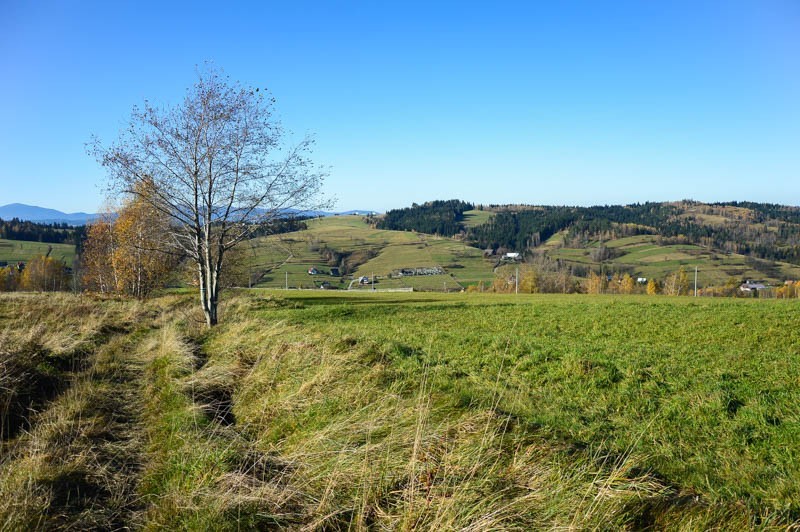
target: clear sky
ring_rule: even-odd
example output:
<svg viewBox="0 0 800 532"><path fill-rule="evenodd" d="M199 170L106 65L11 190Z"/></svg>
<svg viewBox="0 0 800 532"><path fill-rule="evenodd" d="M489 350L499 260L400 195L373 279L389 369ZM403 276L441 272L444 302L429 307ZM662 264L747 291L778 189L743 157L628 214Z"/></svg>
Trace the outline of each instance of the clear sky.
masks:
<svg viewBox="0 0 800 532"><path fill-rule="evenodd" d="M338 199L336 208L384 210L433 199L458 198L482 203L599 204L691 198L704 201L751 200L800 205L800 4L797 0L707 1L345 2L262 1L247 3L116 1L87 2L0 0L0 204L21 202L69 211L96 211L103 198L104 171L83 149L92 133L111 142L135 105L146 98L163 103L178 102L195 77L195 65L210 60L242 83L271 88L283 123L299 137L310 131L317 137L316 162L331 168L325 191Z"/></svg>

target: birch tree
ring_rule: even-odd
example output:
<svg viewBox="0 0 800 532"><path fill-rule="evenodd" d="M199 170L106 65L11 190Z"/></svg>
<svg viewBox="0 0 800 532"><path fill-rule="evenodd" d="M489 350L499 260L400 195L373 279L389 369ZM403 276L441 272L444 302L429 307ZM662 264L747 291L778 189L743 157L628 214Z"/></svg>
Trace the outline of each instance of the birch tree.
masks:
<svg viewBox="0 0 800 532"><path fill-rule="evenodd" d="M105 146L95 138L89 149L109 172L113 189L138 196L171 219L171 228L164 236L163 245L191 259L195 266L202 309L209 328L219 322L217 309L221 284L220 276L227 253L258 228L283 216L290 210L319 207L318 198L324 175L310 161L309 156L313 141L308 137L291 146L286 146L284 132L274 115L274 99L258 88L252 89L231 81L215 68L208 67L198 71L198 79L178 105L158 106L147 101L140 107L134 107L128 126L111 146Z"/></svg>
<svg viewBox="0 0 800 532"><path fill-rule="evenodd" d="M116 252L117 244L114 233L114 222L111 214L107 213L88 225L86 238L81 256L81 277L83 286L89 290L105 293L114 292L119 284L114 259Z"/></svg>
<svg viewBox="0 0 800 532"><path fill-rule="evenodd" d="M81 259L83 287L87 289L104 293L114 293L144 299L154 290L163 286L171 273L177 267L180 257L172 253L162 252L162 238L172 230L167 216L154 208L138 194L130 198L119 207L111 209L102 217L89 225Z"/></svg>

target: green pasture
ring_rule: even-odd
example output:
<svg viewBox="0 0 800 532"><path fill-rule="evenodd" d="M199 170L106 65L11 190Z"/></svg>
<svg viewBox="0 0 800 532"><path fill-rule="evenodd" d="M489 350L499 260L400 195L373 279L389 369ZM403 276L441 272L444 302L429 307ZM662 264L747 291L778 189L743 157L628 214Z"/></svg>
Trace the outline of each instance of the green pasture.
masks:
<svg viewBox="0 0 800 532"><path fill-rule="evenodd" d="M429 383L440 407L456 411L492 408L557 445L603 452L634 461L636 470L663 479L682 493L694 494L714 504L746 505L757 512L775 511L800 517L800 331L799 302L646 297L396 294L296 292L285 296L290 305L261 312L267 323L282 321L313 329L323 337L347 338L350 346L364 342L390 367L392 388L399 390L422 379ZM302 432L303 418L296 418L291 426Z"/></svg>
<svg viewBox="0 0 800 532"><path fill-rule="evenodd" d="M643 244L652 244L656 238L651 235L634 235L636 236L625 237L605 242L604 245L609 248L622 248L634 246L639 246Z"/></svg>
<svg viewBox="0 0 800 532"><path fill-rule="evenodd" d="M458 240L406 231L378 230L370 226L360 216L342 216L309 220L307 230L253 240L245 250L258 287L284 287L288 279L288 287L305 288L319 287L323 281L335 288L347 288L351 276L344 280L326 275L331 269L320 254L326 248L345 253L366 254L354 270L352 276L379 276L383 287L412 287L418 290L443 290L445 281L452 284L453 289L483 282L489 284L493 280L495 260L483 257L482 250L469 246ZM591 249L600 245L599 240L586 248L562 248L564 234L557 234L540 247L550 258L563 260L568 264L588 266L610 272L623 268L636 276L661 280L682 267L692 275L694 268L698 267L698 286L724 285L728 280L759 279L777 286L784 279L800 279L800 267L784 263L777 263L777 273L771 277L747 264L743 255L719 253L696 245L660 245L656 236L639 235L602 242L604 246L619 250L622 254L613 260L596 263L590 256ZM447 273L445 278L390 280L389 275L397 269L442 266ZM320 271L321 275L311 276L306 272L313 267ZM480 216L492 214L484 211L468 211Z"/></svg>
<svg viewBox="0 0 800 532"><path fill-rule="evenodd" d="M27 262L37 256L46 255L52 246L50 256L71 266L75 256L75 246L68 244L52 244L37 242L0 239L0 262L5 262L12 264L19 262Z"/></svg>
<svg viewBox="0 0 800 532"><path fill-rule="evenodd" d="M781 283L783 279L800 279L800 267L786 263L776 263L780 277L772 277L755 269L746 263L745 256L738 254L726 254L709 250L700 246L684 244L670 245L661 245L657 243L657 237L650 235L635 235L601 243L606 247L619 250L623 254L611 260L603 262L602 269L611 272L618 268L632 271L632 275L661 280L682 267L691 275L696 265L698 269L698 283L700 287L725 284L728 280L755 279L764 280L776 285ZM547 255L554 259L560 259L570 263L600 268L601 264L592 260L590 254L591 249L601 244L595 241L587 249L581 248L547 247Z"/></svg>
<svg viewBox="0 0 800 532"><path fill-rule="evenodd" d="M464 217L463 222L464 226L469 228L484 224L488 221L493 217L495 213L488 211L474 209L476 210L465 211L463 214Z"/></svg>

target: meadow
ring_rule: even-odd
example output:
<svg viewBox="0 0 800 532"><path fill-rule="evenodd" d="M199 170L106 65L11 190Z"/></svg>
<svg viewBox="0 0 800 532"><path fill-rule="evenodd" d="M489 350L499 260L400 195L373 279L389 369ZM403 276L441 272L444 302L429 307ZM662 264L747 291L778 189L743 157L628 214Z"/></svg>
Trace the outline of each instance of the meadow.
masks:
<svg viewBox="0 0 800 532"><path fill-rule="evenodd" d="M525 530L546 528L659 529L783 529L800 524L800 339L798 302L647 297L404 293L398 294L253 290L227 293L220 327L204 331L190 294L173 294L146 303L13 293L0 297L0 349L5 361L34 359L6 372L4 425L14 418L15 430L4 432L0 473L0 517L5 527L130 526L138 528L440 529ZM54 390L36 383L39 374L62 383Z"/></svg>
<svg viewBox="0 0 800 532"><path fill-rule="evenodd" d="M33 258L40 255L45 255L50 251L50 256L71 266L75 257L75 246L70 244L50 244L46 243L14 240L0 239L0 262L5 262L9 264L14 264L18 262L28 262Z"/></svg>

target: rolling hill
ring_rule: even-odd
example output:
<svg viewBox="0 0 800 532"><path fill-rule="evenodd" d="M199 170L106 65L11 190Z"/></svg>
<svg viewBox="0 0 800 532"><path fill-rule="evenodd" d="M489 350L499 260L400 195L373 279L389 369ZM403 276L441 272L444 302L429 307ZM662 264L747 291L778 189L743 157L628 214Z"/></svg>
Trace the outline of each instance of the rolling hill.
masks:
<svg viewBox="0 0 800 532"><path fill-rule="evenodd" d="M486 287L498 276L513 277L517 266L501 259L506 251L518 251L526 263L545 264L550 271L566 271L579 284L593 272L602 275L627 274L633 277L661 280L681 268L692 274L696 267L699 287L734 285L751 278L773 286L800 278L800 208L754 203L702 204L690 201L619 206L579 207L527 206L523 205L479 206L456 200L431 202L378 216L346 215L323 216L304 222L308 229L250 239L239 252L245 254L244 271L235 284L242 286L314 288L368 288L385 289L458 291L480 283ZM39 254L46 254L49 244L11 239L0 240L0 262L26 261ZM73 245L53 243L53 255L71 265L75 253ZM442 233L434 235L415 228L418 223L421 228ZM360 286L358 279L368 277L368 286Z"/></svg>
<svg viewBox="0 0 800 532"><path fill-rule="evenodd" d="M459 290L470 284L492 280L494 262L484 258L481 251L454 239L413 232L375 229L359 216L338 216L307 221L307 230L253 239L247 252L250 267L258 287L291 287L308 288L319 287L324 281L337 288L348 288L351 278L377 276L379 288L402 288ZM401 269L441 269L443 273L432 275L399 275ZM316 269L318 273L309 276L309 269Z"/></svg>
<svg viewBox="0 0 800 532"><path fill-rule="evenodd" d="M660 280L679 269L698 270L699 288L757 279L773 285L800 278L800 218L798 208L765 204L702 204L692 201L588 208L572 207L501 206L475 208L470 204L453 200L446 202L433 202L388 214L373 225L357 215L312 220L307 230L252 240L249 265L258 286L313 288L328 282L333 288L347 288L350 282L341 276L377 276L379 288L413 288L421 290L458 290L480 282L490 284L498 271L513 271L513 266L503 265L502 256L506 251L517 250L530 262L544 257L579 280L592 272L610 275L616 273ZM442 275L398 276L400 270L415 268L441 268ZM450 235L431 235L413 229L417 222L427 227L453 228ZM338 269L340 275L329 275L332 267ZM402 226L391 230L391 220ZM317 274L309 275L308 270L316 268Z"/></svg>

